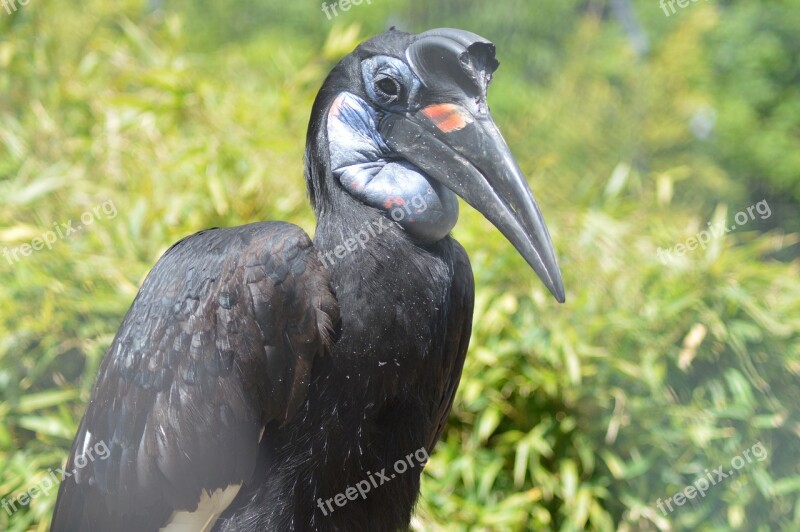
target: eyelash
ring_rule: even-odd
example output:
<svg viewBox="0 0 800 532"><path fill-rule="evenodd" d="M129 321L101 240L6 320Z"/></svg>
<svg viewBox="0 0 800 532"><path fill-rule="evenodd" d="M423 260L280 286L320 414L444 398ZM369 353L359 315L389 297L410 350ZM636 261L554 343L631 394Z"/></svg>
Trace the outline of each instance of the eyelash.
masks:
<svg viewBox="0 0 800 532"><path fill-rule="evenodd" d="M376 93L386 99L388 103L392 103L400 99L402 92L402 87L398 81L390 76L386 75L378 75L373 84ZM388 92L385 90L386 86L386 82L390 83L393 92ZM384 87L381 86L383 83Z"/></svg>

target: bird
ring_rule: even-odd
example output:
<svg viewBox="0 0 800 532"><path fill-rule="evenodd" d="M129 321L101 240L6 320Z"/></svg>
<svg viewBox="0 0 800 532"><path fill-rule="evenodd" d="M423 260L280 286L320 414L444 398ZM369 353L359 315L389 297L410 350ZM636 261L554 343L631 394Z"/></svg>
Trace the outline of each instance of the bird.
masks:
<svg viewBox="0 0 800 532"><path fill-rule="evenodd" d="M298 226L284 222L258 222L238 227L208 229L184 238L168 249L149 272L102 360L91 396L70 451L51 523L52 531L122 531L407 530L420 490L421 472L443 431L455 397L471 335L475 284L467 252L450 234L459 217L459 197L489 220L521 255L558 302L566 300L562 278L548 230L525 177L490 113L486 91L499 64L493 42L463 29L439 28L414 34L392 28L361 43L331 70L312 105L304 155L306 187L317 223L313 239Z"/></svg>

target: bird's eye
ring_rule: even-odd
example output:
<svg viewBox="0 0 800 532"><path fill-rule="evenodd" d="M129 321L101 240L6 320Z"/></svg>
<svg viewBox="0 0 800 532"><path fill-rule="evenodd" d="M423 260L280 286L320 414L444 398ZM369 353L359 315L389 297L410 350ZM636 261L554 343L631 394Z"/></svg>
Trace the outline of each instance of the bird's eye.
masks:
<svg viewBox="0 0 800 532"><path fill-rule="evenodd" d="M398 81L388 76L380 76L374 81L375 92L389 103L391 103L399 99L401 92L401 87Z"/></svg>

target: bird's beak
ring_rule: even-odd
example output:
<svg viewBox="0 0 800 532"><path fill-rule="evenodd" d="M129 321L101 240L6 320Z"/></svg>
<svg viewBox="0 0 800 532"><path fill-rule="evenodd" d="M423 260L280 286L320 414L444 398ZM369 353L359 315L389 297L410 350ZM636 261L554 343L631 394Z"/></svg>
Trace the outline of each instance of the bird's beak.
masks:
<svg viewBox="0 0 800 532"><path fill-rule="evenodd" d="M487 109L471 112L466 105L455 103L436 103L425 107L413 114L400 114L388 113L380 123L380 133L391 149L451 190L484 215L514 246L534 270L557 300L564 303L565 297L562 279L549 234L538 206L523 174Z"/></svg>

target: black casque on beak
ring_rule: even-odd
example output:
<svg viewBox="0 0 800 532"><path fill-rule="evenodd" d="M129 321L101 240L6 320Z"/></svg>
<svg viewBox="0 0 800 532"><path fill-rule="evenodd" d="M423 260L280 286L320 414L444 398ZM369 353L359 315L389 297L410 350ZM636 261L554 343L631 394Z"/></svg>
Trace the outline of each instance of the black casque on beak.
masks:
<svg viewBox="0 0 800 532"><path fill-rule="evenodd" d="M379 124L380 133L390 148L451 190L480 212L503 233L534 270L557 300L564 303L565 297L562 279L549 234L538 206L523 174L489 113L486 101L486 88L498 63L494 57L494 44L478 36L462 30L440 29L423 33L406 51L406 60L424 84L413 111L404 113L387 113Z"/></svg>

